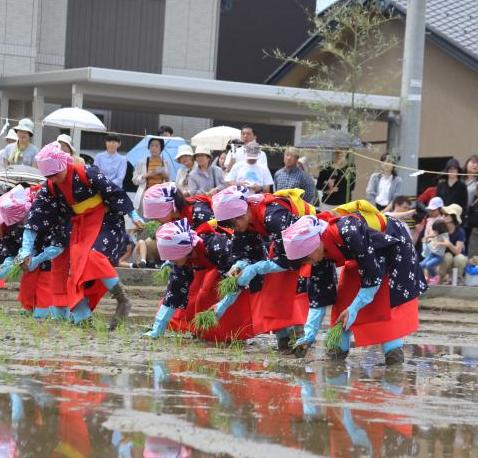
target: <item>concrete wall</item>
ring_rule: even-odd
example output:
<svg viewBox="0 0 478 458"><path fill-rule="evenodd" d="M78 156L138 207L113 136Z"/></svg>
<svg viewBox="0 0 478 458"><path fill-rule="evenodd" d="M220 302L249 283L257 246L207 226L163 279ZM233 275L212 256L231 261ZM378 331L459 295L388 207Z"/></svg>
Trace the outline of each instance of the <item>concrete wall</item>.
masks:
<svg viewBox="0 0 478 458"><path fill-rule="evenodd" d="M67 0L1 0L0 5L0 75L9 75L63 68L65 56L65 40L67 5Z"/></svg>
<svg viewBox="0 0 478 458"><path fill-rule="evenodd" d="M217 47L219 26L220 0L166 0L166 7L162 73L166 74L214 79L216 75ZM211 121L207 119L181 117L177 116L161 115L158 123L172 126L176 134L188 139L198 132L211 126Z"/></svg>

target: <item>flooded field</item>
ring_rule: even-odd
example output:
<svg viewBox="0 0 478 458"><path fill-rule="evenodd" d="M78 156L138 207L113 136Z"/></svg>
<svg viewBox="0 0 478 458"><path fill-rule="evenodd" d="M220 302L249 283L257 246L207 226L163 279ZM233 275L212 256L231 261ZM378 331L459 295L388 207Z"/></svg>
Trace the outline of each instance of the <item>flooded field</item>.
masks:
<svg viewBox="0 0 478 458"><path fill-rule="evenodd" d="M345 364L327 361L320 341L304 361L280 356L273 350L274 340L270 335L255 339L243 346L238 343L228 346L207 345L190 337L171 335L154 342L141 339L147 320L137 316L131 329L122 329L112 335L107 334L104 319L96 319L92 329L79 329L51 322L38 324L7 307L0 314L0 457L268 457L357 456L478 457L478 314L423 310L421 331L407 340L405 365L399 369L385 368L379 348L354 349Z"/></svg>

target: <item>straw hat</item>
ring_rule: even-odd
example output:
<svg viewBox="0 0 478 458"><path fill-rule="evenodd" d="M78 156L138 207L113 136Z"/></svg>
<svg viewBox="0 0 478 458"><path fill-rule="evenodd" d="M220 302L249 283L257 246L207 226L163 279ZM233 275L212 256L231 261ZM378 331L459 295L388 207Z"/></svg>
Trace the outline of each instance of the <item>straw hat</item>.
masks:
<svg viewBox="0 0 478 458"><path fill-rule="evenodd" d="M57 137L56 141L64 143L68 145L74 155L76 153L76 149L74 148L72 144L72 140L70 136L66 134L62 134Z"/></svg>
<svg viewBox="0 0 478 458"><path fill-rule="evenodd" d="M457 204L450 204L450 205L442 207L442 212L448 215L455 215L457 220L458 224L462 223L461 215L463 210L461 206Z"/></svg>

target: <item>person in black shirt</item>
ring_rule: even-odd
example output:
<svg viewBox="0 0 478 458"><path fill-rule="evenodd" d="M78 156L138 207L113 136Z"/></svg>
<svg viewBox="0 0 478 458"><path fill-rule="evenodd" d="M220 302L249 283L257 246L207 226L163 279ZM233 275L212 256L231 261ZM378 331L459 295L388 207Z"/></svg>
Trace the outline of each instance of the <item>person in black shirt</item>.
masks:
<svg viewBox="0 0 478 458"><path fill-rule="evenodd" d="M458 173L460 173L460 167L459 162L453 158L446 163L445 172L450 174L438 183L436 192L436 196L441 197L445 206L453 204L458 204L463 209L467 209L468 205L468 194L467 187L459 178Z"/></svg>
<svg viewBox="0 0 478 458"><path fill-rule="evenodd" d="M331 209L348 202L351 200L351 194L355 187L355 181L356 175L355 170L355 166L348 160L346 151L337 149L335 152L333 161L319 173L316 185L317 190L322 192L322 202L320 207L322 211Z"/></svg>

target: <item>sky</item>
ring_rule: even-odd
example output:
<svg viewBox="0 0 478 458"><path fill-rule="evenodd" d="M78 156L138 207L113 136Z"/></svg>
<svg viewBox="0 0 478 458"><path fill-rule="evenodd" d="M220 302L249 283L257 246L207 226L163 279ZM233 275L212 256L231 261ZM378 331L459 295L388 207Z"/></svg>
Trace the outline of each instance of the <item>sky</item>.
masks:
<svg viewBox="0 0 478 458"><path fill-rule="evenodd" d="M335 3L336 0L317 0L316 7L316 14L320 13L322 11L326 8L330 6L331 4Z"/></svg>

